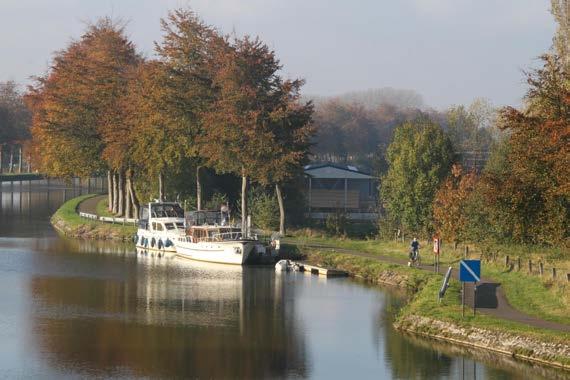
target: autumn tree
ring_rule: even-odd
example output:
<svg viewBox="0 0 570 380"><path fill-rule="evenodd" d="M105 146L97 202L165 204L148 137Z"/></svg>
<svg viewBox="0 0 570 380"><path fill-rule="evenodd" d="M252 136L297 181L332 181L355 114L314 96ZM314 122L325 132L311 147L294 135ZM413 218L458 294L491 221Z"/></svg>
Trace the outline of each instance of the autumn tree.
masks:
<svg viewBox="0 0 570 380"><path fill-rule="evenodd" d="M567 0L551 0L551 12L558 26L556 33L553 39L553 46L557 56L560 57L564 71L568 73L570 70L570 2Z"/></svg>
<svg viewBox="0 0 570 380"><path fill-rule="evenodd" d="M89 26L79 40L71 42L68 47L56 54L49 71L45 76L38 78L35 85L31 87L27 99L33 113L33 123L32 130L34 147L41 153L38 157L39 170L49 175L64 177L78 176L84 177L109 169L114 171L109 182L110 204L115 212L123 215L126 201L124 194L124 171L122 151L120 147L124 137L124 122L119 109L127 89L131 72L141 60L136 52L133 44L125 37L123 28L108 18L104 18Z"/></svg>
<svg viewBox="0 0 570 380"><path fill-rule="evenodd" d="M526 97L526 108L520 111L508 106L500 112L500 126L509 133L508 150L504 152L506 168L500 171L488 171L484 177L490 202L495 210L502 210L502 223L509 227L507 237L518 242L557 244L561 242L568 244L570 219L570 96L569 75L563 69L563 61L557 55L544 55L543 60L543 67L528 74L527 79L529 87Z"/></svg>
<svg viewBox="0 0 570 380"><path fill-rule="evenodd" d="M465 173L460 165L455 164L452 167L450 176L445 180L437 191L434 199L433 212L434 227L436 232L442 238L448 241L456 242L465 241L468 236L468 230L469 216L466 209L469 200L475 188L477 181L477 176L474 172Z"/></svg>
<svg viewBox="0 0 570 380"><path fill-rule="evenodd" d="M207 159L208 164L220 172L233 173L242 177L241 202L242 227L245 227L247 214L247 193L248 183L252 180L265 184L272 183L279 184L287 178L289 170L303 161L306 156L309 133L308 125L311 112L310 104L300 105L297 100L302 81L284 81L277 73L281 67L273 52L258 39L245 37L241 39L235 39L231 45L217 50L214 80L213 84L218 92L215 100L204 117L204 132L201 138L201 156ZM280 209L284 220L282 201L280 201Z"/></svg>
<svg viewBox="0 0 570 380"><path fill-rule="evenodd" d="M164 198L164 173L180 174L179 170L182 164L191 160L196 166L198 208L201 207L200 169L204 160L199 159L196 139L203 131L203 114L213 101L215 89L212 83L212 57L218 46L224 47L226 41L211 27L203 23L193 11L186 9L179 9L169 13L161 22L163 33L162 41L156 44L156 51L159 59L146 65L140 72L140 76L132 93L133 98L132 102L139 111L132 115L132 124L139 142L133 149L133 155L144 167L149 176L159 178L159 198ZM148 146L157 147L149 152Z"/></svg>
<svg viewBox="0 0 570 380"><path fill-rule="evenodd" d="M312 119L313 107L312 102L300 103L300 91L303 81L299 80L289 80L283 81L279 77L273 96L273 102L268 117L268 125L273 134L272 157L270 161L263 162L254 178L263 185L274 184L279 208L279 231L281 235L285 236L285 211L282 188L284 184L294 178L302 175L302 169L308 158L311 139L314 133L314 127L311 123Z"/></svg>
<svg viewBox="0 0 570 380"><path fill-rule="evenodd" d="M387 150L388 173L381 179L381 195L383 205L387 213L386 217L391 220L398 226L415 233L429 233L432 229L432 202L441 182L447 177L454 159L454 154L451 143L440 126L425 118L405 123L396 129L394 139Z"/></svg>

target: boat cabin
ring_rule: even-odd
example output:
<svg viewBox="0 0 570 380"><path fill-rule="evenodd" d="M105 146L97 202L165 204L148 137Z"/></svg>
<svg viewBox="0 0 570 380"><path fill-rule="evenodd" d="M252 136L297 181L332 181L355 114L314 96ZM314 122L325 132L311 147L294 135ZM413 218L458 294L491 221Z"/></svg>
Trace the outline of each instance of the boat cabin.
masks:
<svg viewBox="0 0 570 380"><path fill-rule="evenodd" d="M203 226L193 226L189 227L187 231L187 235L194 243L202 241L217 242L226 241L230 241L243 240L243 236L242 232L240 228L219 226L214 226L207 225Z"/></svg>
<svg viewBox="0 0 570 380"><path fill-rule="evenodd" d="M229 212L227 208L220 211L190 211L186 216L187 226L229 226L229 222L230 218Z"/></svg>
<svg viewBox="0 0 570 380"><path fill-rule="evenodd" d="M147 205L141 206L139 222L139 228L154 231L165 231L184 230L184 211L178 203L174 202L154 202Z"/></svg>

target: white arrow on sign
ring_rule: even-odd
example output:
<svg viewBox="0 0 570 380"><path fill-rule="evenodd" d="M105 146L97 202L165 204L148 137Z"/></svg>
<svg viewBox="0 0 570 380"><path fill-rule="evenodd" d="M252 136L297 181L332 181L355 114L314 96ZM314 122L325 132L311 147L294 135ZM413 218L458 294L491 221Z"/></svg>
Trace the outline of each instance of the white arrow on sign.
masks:
<svg viewBox="0 0 570 380"><path fill-rule="evenodd" d="M466 263L463 260L460 262L463 267L476 279L476 282L480 282L480 279Z"/></svg>

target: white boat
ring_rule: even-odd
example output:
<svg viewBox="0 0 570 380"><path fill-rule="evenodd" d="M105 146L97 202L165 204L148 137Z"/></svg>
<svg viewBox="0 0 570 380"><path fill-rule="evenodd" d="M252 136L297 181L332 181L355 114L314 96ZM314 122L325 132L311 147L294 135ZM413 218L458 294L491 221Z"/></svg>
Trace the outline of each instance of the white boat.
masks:
<svg viewBox="0 0 570 380"><path fill-rule="evenodd" d="M266 247L255 234L244 233L240 228L228 226L229 215L225 212L197 211L189 214L187 233L185 237L180 235L174 243L178 256L194 260L217 263L242 265L250 261L257 261L264 258L274 258L277 254L278 244L274 242Z"/></svg>
<svg viewBox="0 0 570 380"><path fill-rule="evenodd" d="M180 237L185 236L186 227L184 215L184 211L178 202L165 202L155 201L141 207L138 230L135 236L135 243L137 248L170 252L176 252L174 242Z"/></svg>

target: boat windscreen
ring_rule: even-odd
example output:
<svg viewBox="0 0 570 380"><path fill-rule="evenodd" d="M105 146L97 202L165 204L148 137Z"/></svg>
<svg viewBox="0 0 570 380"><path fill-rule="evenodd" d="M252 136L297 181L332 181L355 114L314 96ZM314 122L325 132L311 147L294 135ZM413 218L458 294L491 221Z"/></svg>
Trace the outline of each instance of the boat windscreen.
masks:
<svg viewBox="0 0 570 380"><path fill-rule="evenodd" d="M164 218L168 217L179 218L184 218L184 212L182 208L177 204L158 204L154 205L151 205L152 213L152 217L157 218Z"/></svg>

